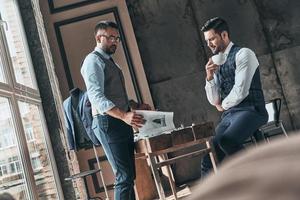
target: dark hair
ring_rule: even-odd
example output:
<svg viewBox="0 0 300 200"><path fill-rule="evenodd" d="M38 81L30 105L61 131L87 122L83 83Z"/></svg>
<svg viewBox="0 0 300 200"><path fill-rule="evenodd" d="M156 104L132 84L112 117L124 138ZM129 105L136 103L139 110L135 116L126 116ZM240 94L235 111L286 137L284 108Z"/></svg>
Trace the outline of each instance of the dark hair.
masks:
<svg viewBox="0 0 300 200"><path fill-rule="evenodd" d="M99 21L95 27L94 32L95 36L99 30L106 30L108 28L113 28L118 30L118 26L115 22L109 21L100 21L100 23Z"/></svg>
<svg viewBox="0 0 300 200"><path fill-rule="evenodd" d="M202 27L201 30L203 32L205 32L209 30L214 29L216 33L220 34L224 31L228 31L227 32L229 36L229 28L227 22L223 19L219 17L216 17L212 18L207 21L206 22Z"/></svg>

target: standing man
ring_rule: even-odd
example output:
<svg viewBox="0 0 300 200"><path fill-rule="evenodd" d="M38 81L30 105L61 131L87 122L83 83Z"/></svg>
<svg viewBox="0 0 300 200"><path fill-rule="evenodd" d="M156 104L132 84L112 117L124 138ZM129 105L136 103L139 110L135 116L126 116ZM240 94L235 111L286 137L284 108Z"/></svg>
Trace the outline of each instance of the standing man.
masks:
<svg viewBox="0 0 300 200"><path fill-rule="evenodd" d="M220 163L226 156L229 156L243 149L243 143L248 138L261 126L267 122L268 116L265 106L264 96L261 85L258 61L254 52L247 48L242 48L236 45L231 42L229 28L225 20L216 17L207 21L201 29L203 33L208 46L213 53L224 57L224 63L219 66L213 63L211 57L206 65L206 84L205 88L208 100L211 104L215 106L218 111L223 112L220 123L216 126L216 135L212 140ZM201 170L204 176L209 172L212 166L208 155L203 158Z"/></svg>
<svg viewBox="0 0 300 200"><path fill-rule="evenodd" d="M93 52L87 55L84 61L81 69L81 73L84 79L89 99L92 105L93 121L92 127L96 136L101 143L105 153L115 175L115 200L130 200L135 199L134 190L133 190L135 175L134 152L134 144L132 127L137 128L141 127L144 123L143 116L139 115L134 112L130 112L129 103L125 88L124 78L121 69L115 63L111 57L115 52L120 39L118 27L114 22L106 21L100 21L95 27L95 33L96 46ZM142 108L148 108L148 105L143 104Z"/></svg>

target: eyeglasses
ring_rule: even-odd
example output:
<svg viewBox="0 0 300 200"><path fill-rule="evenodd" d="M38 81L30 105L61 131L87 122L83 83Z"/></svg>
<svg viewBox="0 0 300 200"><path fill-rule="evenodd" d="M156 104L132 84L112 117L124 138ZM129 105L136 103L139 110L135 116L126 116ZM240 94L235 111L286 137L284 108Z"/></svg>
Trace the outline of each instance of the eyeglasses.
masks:
<svg viewBox="0 0 300 200"><path fill-rule="evenodd" d="M117 37L110 35L111 36L103 35L99 35L104 37L111 42L120 42L120 38L118 35Z"/></svg>

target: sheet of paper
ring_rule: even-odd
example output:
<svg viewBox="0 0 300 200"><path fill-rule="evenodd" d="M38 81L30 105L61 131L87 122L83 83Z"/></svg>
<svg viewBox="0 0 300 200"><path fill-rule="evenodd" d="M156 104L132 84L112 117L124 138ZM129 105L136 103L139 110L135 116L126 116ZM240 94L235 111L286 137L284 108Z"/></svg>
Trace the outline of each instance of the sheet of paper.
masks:
<svg viewBox="0 0 300 200"><path fill-rule="evenodd" d="M173 130L175 127L173 121L173 117L174 113L172 112L151 111L145 110L136 110L136 113L139 114L143 115L143 116L146 121L144 125L139 129L139 132L138 137L141 138L151 137L162 134L164 132Z"/></svg>

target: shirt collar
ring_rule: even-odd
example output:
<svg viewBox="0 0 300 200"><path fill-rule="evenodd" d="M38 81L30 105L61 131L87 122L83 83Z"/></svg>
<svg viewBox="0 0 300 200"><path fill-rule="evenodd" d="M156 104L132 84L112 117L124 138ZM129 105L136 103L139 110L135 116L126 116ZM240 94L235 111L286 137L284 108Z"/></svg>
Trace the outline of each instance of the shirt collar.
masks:
<svg viewBox="0 0 300 200"><path fill-rule="evenodd" d="M233 45L234 45L233 42L230 42L226 48L224 52L224 54L226 57L229 53Z"/></svg>
<svg viewBox="0 0 300 200"><path fill-rule="evenodd" d="M105 57L103 58L109 59L112 57L106 53L100 48L96 46L94 50L98 52L103 56Z"/></svg>

